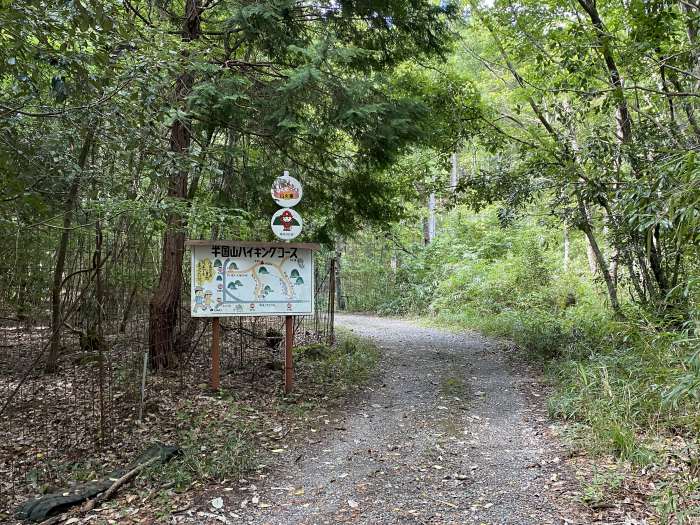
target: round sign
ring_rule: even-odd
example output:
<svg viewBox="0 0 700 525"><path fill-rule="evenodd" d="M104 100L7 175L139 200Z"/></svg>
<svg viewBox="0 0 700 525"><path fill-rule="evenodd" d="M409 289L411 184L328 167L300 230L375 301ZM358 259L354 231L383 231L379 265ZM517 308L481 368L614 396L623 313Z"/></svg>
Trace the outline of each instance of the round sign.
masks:
<svg viewBox="0 0 700 525"><path fill-rule="evenodd" d="M271 221L271 227L274 234L279 238L283 240L290 240L295 238L302 232L303 222L301 216L294 210L290 208L282 208L273 214Z"/></svg>
<svg viewBox="0 0 700 525"><path fill-rule="evenodd" d="M274 201L281 207L292 207L299 203L302 197L303 192L301 183L296 179L288 175L288 171L285 171L283 176L277 178L273 183L271 190L271 194Z"/></svg>

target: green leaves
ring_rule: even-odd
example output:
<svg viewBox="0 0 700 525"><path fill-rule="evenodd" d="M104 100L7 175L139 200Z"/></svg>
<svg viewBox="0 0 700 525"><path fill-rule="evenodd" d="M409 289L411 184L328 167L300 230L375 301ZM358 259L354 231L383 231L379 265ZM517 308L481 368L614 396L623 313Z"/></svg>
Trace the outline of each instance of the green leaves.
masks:
<svg viewBox="0 0 700 525"><path fill-rule="evenodd" d="M311 85L321 80L321 71L315 67L308 64L295 69L289 72L286 81L279 89L279 91L291 91L306 87L311 87Z"/></svg>

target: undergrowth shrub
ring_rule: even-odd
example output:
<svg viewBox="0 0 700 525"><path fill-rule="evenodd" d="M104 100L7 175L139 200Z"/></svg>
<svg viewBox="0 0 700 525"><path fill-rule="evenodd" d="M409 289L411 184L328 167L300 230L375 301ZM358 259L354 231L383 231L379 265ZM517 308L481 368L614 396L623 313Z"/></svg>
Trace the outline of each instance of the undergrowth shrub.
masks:
<svg viewBox="0 0 700 525"><path fill-rule="evenodd" d="M508 339L533 358L541 359L557 389L549 404L553 416L582 424L591 447L640 464L652 460L653 436L666 435L698 436L700 422L697 405L700 398L700 355L695 325L686 325L686 330L677 330L678 321L668 322L638 308L626 306L627 322L614 321L601 283L592 279L586 256L585 241L580 233L570 231L571 258L565 271L562 261L562 238L560 230L543 221L524 218L507 228L500 227L496 210L491 207L478 214L465 214L460 208L448 215L436 240L424 249L416 251L417 257L406 260L396 275L396 294L377 308L382 313L430 314L434 322L454 327L475 329L489 335Z"/></svg>
<svg viewBox="0 0 700 525"><path fill-rule="evenodd" d="M313 381L318 384L323 386L328 393L335 395L340 394L367 381L375 371L379 356L379 351L372 343L354 336L340 330L335 346L319 345L310 345L295 350L300 358L299 365L304 367L308 370Z"/></svg>

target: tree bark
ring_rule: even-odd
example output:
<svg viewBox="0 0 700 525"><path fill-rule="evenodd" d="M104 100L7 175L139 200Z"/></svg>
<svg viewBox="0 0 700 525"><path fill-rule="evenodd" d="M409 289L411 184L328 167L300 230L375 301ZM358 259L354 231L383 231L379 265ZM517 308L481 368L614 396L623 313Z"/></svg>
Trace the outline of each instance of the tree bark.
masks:
<svg viewBox="0 0 700 525"><path fill-rule="evenodd" d="M593 277L598 277L600 270L595 250L587 234L586 239L586 251L590 272ZM584 201L582 205L581 214L585 215L585 220L593 233L593 224L590 210Z"/></svg>
<svg viewBox="0 0 700 525"><path fill-rule="evenodd" d="M175 367L178 362L175 341L175 335L182 291L182 265L184 250L186 219L180 212L175 211L168 214L166 230L163 235L162 258L159 282L149 305L149 354L151 367L156 370ZM183 160L189 151L191 140L190 122L178 118L170 127L170 149L176 157ZM200 35L201 7L198 0L186 0L184 21L182 29L182 41L187 42L198 39ZM188 198L188 170L182 166L176 166L169 174L167 196L172 200L180 199L184 200ZM177 102L182 104L190 92L194 82L193 74L186 70L177 79L175 95Z"/></svg>
<svg viewBox="0 0 700 525"><path fill-rule="evenodd" d="M597 9L595 0L579 0L579 3L587 13L596 31L596 35L600 48L601 53L605 62L609 77L609 81L614 90L613 93L617 106L617 112L616 117L619 123L620 139L623 145L628 145L632 143L632 122L623 88L623 82L612 51L610 43L610 35L601 18ZM633 153L628 150L628 154L633 170L637 171L637 163Z"/></svg>
<svg viewBox="0 0 700 525"><path fill-rule="evenodd" d="M683 0L679 0L680 9L685 15L686 32L690 46L690 68L694 76L697 78L700 71L700 51L698 48L698 26L695 18L700 14L698 8ZM695 107L691 100L684 100L682 104L690 124L696 136L700 138L700 128L695 117ZM682 91L679 79L674 75L672 82L677 91ZM696 80L692 84L693 90L697 91L700 86L700 81Z"/></svg>
<svg viewBox="0 0 700 525"><path fill-rule="evenodd" d="M101 448L106 438L105 388L105 356L103 320L104 314L104 286L102 272L102 268L103 260L102 255L103 235L101 221L99 216L95 223L95 248L93 256L93 266L95 273L95 298L96 302L95 321L95 332L99 361L98 377L99 393L100 427L98 443Z"/></svg>
<svg viewBox="0 0 700 525"><path fill-rule="evenodd" d="M686 32L691 49L691 54L692 60L691 67L696 76L699 71L700 73L700 51L697 47L698 42L698 26L696 20L697 15L700 10L686 1L680 0L679 2L681 10L685 15ZM698 83L696 80L695 87L697 90Z"/></svg>

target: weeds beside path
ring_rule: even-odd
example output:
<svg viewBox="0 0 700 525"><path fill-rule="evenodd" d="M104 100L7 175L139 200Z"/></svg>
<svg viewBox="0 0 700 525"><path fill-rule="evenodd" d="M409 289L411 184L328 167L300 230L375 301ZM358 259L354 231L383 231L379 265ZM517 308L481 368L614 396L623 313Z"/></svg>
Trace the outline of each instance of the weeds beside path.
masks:
<svg viewBox="0 0 700 525"><path fill-rule="evenodd" d="M336 523L543 524L589 522L573 517L571 497L576 486L562 464L563 447L548 434L545 411L537 395L538 388L531 374L508 361L498 346L477 335L452 333L418 326L405 321L363 316L341 316L338 323L381 347L380 376L358 396L346 415L335 422L323 421L308 440L283 454L274 468L230 489L212 487L198 508L178 515L177 523L238 523L293 524Z"/></svg>

